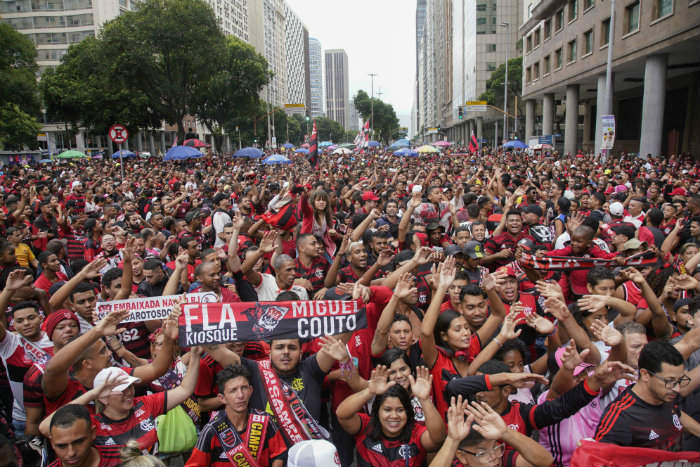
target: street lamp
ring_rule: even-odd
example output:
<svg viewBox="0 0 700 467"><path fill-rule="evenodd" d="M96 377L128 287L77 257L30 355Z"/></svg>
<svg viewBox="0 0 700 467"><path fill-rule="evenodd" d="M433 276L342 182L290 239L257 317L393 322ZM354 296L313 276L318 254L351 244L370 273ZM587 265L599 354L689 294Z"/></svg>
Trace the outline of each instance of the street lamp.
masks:
<svg viewBox="0 0 700 467"><path fill-rule="evenodd" d="M307 135L310 139L309 128L310 116L309 118L308 114L305 118L306 120L307 131Z"/></svg>
<svg viewBox="0 0 700 467"><path fill-rule="evenodd" d="M507 124L507 95L508 73L508 51L510 43L509 40L509 29L510 23L506 22L502 22L498 26L506 28L506 35L507 33L505 52L505 68L504 91L504 113L503 136L505 141L508 138L507 133L508 129Z"/></svg>

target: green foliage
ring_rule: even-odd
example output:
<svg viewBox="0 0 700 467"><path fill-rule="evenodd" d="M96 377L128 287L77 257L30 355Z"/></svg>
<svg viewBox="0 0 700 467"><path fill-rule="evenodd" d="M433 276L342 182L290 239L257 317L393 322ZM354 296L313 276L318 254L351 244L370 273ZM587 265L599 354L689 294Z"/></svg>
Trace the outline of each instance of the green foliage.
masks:
<svg viewBox="0 0 700 467"><path fill-rule="evenodd" d="M486 90L479 98L479 100L486 100L489 104L497 107L503 109L504 88L505 74L505 65L503 64L493 71L486 83ZM522 92L522 56L508 60L508 101L509 113L513 114L513 102L514 96L521 96ZM518 114L522 116L522 100L518 98Z"/></svg>
<svg viewBox="0 0 700 467"><path fill-rule="evenodd" d="M399 120L397 117L392 105L385 103L377 98L372 99L364 90L359 90L354 99L354 104L362 118L365 121L371 118L373 106L374 118L374 139L388 144L392 140L397 138L399 133Z"/></svg>
<svg viewBox="0 0 700 467"><path fill-rule="evenodd" d="M40 112L40 103L36 75L38 69L35 61L37 53L33 43L25 36L6 24L0 24L0 144L18 148L24 145L31 147L36 147L36 139L40 126L36 119Z"/></svg>

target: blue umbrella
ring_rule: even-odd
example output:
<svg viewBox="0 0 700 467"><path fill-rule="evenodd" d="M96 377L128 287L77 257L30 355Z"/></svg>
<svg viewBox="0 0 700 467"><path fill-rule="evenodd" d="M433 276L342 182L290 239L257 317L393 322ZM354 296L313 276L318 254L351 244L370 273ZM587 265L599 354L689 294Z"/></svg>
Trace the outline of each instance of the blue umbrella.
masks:
<svg viewBox="0 0 700 467"><path fill-rule="evenodd" d="M378 147L380 144L376 141L370 141L366 144L370 147Z"/></svg>
<svg viewBox="0 0 700 467"><path fill-rule="evenodd" d="M120 158L120 152L122 158L127 158L136 157L136 153L126 150L120 150L122 151L117 151L112 154L112 159L116 159Z"/></svg>
<svg viewBox="0 0 700 467"><path fill-rule="evenodd" d="M405 148L410 147L410 143L408 139L400 139L392 143L390 147L399 148Z"/></svg>
<svg viewBox="0 0 700 467"><path fill-rule="evenodd" d="M165 155L163 160L184 160L192 158L198 158L202 156L202 153L196 149L188 146L176 146L169 149Z"/></svg>
<svg viewBox="0 0 700 467"><path fill-rule="evenodd" d="M297 153L307 154L309 153L308 149L302 148L300 148L295 151Z"/></svg>
<svg viewBox="0 0 700 467"><path fill-rule="evenodd" d="M319 142L319 147L327 147L333 145L333 143L329 141L325 141L320 143Z"/></svg>
<svg viewBox="0 0 700 467"><path fill-rule="evenodd" d="M418 153L407 148L405 148L394 152L393 154L396 156L413 157L417 157Z"/></svg>
<svg viewBox="0 0 700 467"><path fill-rule="evenodd" d="M286 143L282 146L286 149L290 149L294 147L295 146L290 143Z"/></svg>
<svg viewBox="0 0 700 467"><path fill-rule="evenodd" d="M248 147L241 149L233 154L233 157L238 157L257 158L261 157L264 153L260 149L252 147Z"/></svg>
<svg viewBox="0 0 700 467"><path fill-rule="evenodd" d="M292 161L286 157L280 154L273 154L262 161L262 164L269 165L290 164L294 161Z"/></svg>
<svg viewBox="0 0 700 467"><path fill-rule="evenodd" d="M50 163L55 162L51 159L42 159L38 162L43 163Z"/></svg>
<svg viewBox="0 0 700 467"><path fill-rule="evenodd" d="M503 147L506 148L523 149L528 147L528 145L518 140L513 140L505 143Z"/></svg>

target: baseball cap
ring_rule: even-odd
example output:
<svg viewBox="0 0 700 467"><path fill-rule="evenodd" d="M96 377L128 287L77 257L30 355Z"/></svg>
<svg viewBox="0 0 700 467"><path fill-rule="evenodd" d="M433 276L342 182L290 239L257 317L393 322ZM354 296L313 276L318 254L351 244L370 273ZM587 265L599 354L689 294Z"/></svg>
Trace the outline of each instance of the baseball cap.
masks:
<svg viewBox="0 0 700 467"><path fill-rule="evenodd" d="M624 206L619 202L612 202L609 207L609 211L611 215L616 217L620 217L624 215Z"/></svg>
<svg viewBox="0 0 700 467"><path fill-rule="evenodd" d="M676 187L678 188L674 188L669 194L669 196L673 197L674 196L686 196L687 194L685 189L681 187Z"/></svg>
<svg viewBox="0 0 700 467"><path fill-rule="evenodd" d="M328 441L324 440L306 440L296 443L289 449L287 464L288 467L341 467L339 456L336 447Z"/></svg>
<svg viewBox="0 0 700 467"><path fill-rule="evenodd" d="M543 217L543 212L540 206L533 204L529 205L528 205L523 208L523 212L528 213L535 214L539 217Z"/></svg>
<svg viewBox="0 0 700 467"><path fill-rule="evenodd" d="M371 191L366 191L362 193L361 197L363 201L367 201L370 200L375 201L379 201L379 199L375 193Z"/></svg>
<svg viewBox="0 0 700 467"><path fill-rule="evenodd" d="M573 376L577 376L588 368L592 367L595 365L585 362L580 363L582 364L577 365L573 372ZM565 352L566 346L558 348L555 354L555 358L557 365L561 368L563 363L562 360L563 353Z"/></svg>
<svg viewBox="0 0 700 467"><path fill-rule="evenodd" d="M141 381L141 379L127 374L123 369L116 367L109 367L99 371L94 379L93 386L96 388L101 386L109 379L116 379L125 381L118 386L114 387L113 392L121 392L127 389L131 385Z"/></svg>
<svg viewBox="0 0 700 467"><path fill-rule="evenodd" d="M430 222L426 227L426 231L432 231L436 230L441 229L444 231L444 227L442 227L439 223L435 222Z"/></svg>
<svg viewBox="0 0 700 467"><path fill-rule="evenodd" d="M189 223L194 219L201 216L202 215L202 211L198 208L187 212L185 216L185 220L188 224Z"/></svg>
<svg viewBox="0 0 700 467"><path fill-rule="evenodd" d="M516 269L511 266L505 266L498 268L498 271L502 271L506 273L506 276L511 277L515 277L516 279L518 275Z"/></svg>
<svg viewBox="0 0 700 467"><path fill-rule="evenodd" d="M464 248L464 254L473 259L480 259L484 257L484 251L483 247L480 242L476 241L468 241Z"/></svg>
<svg viewBox="0 0 700 467"><path fill-rule="evenodd" d="M627 241L623 244L622 251L635 250L639 249L640 248L645 245L646 245L646 242L642 242L636 238L631 238L631 239Z"/></svg>
<svg viewBox="0 0 700 467"><path fill-rule="evenodd" d="M457 245L449 245L445 250L445 255L448 256L454 256L460 254L465 254L465 250L464 250Z"/></svg>

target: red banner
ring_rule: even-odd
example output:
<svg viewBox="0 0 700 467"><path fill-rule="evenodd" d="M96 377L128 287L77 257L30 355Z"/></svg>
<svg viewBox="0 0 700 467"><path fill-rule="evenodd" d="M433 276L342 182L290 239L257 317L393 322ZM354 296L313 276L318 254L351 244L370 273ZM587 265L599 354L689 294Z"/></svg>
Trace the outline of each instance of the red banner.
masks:
<svg viewBox="0 0 700 467"><path fill-rule="evenodd" d="M181 347L240 341L252 341L276 339L312 339L327 335L334 335L365 328L367 323L364 305L360 301L319 300L317 301L270 302L202 303L187 303L182 305L182 313L179 318L179 342Z"/></svg>
<svg viewBox="0 0 700 467"><path fill-rule="evenodd" d="M546 256L547 255L540 256L524 253L518 261L522 268L526 268L540 270L569 270L590 269L597 266L608 267L638 267L655 265L658 261L656 256L652 251L647 251L625 258L625 262L621 265L615 259L607 259L588 257Z"/></svg>
<svg viewBox="0 0 700 467"><path fill-rule="evenodd" d="M700 465L700 453L687 451L681 452L672 452L654 449L631 447L624 447L607 443L601 443L582 439L580 446L576 449L570 462L570 467L631 467L656 466L660 465L686 467Z"/></svg>

